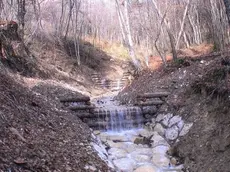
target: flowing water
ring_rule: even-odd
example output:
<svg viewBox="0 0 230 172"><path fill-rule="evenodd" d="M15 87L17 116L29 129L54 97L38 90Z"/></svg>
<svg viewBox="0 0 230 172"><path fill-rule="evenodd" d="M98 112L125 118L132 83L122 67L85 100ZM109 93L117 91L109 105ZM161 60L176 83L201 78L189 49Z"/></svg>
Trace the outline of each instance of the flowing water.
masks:
<svg viewBox="0 0 230 172"><path fill-rule="evenodd" d="M98 136L101 140L106 146L108 151L108 157L110 161L118 172L147 172L145 171L154 172L181 171L181 166L176 167L170 164L170 160L166 153L170 147L164 138L160 136L157 132L149 131L145 129L143 123L146 122L142 115L141 109L138 107L133 106L133 107L119 105L119 103L113 100L112 95L107 97L103 97L95 98L93 101L97 108L95 111L95 115L98 117L97 122L99 125L98 129L102 131L100 133ZM136 141L144 137L152 137L151 140L152 141L151 145L138 143Z"/></svg>

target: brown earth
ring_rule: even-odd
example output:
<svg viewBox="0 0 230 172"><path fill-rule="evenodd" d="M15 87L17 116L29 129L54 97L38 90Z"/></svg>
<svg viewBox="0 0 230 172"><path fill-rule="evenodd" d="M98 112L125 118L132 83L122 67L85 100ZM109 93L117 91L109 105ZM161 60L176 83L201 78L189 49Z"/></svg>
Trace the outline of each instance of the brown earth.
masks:
<svg viewBox="0 0 230 172"><path fill-rule="evenodd" d="M59 101L59 97L70 95L78 95L80 94L59 86L44 84L39 85L32 90L22 86L22 84L15 81L5 71L1 70L0 75L0 127L0 171L73 171L87 171L84 166L89 165L93 166L102 171L108 171L107 165L99 158L97 154L90 145L91 139L91 131L88 126L80 121L75 114L62 109Z"/></svg>
<svg viewBox="0 0 230 172"><path fill-rule="evenodd" d="M171 93L167 100L170 108L164 110L172 112L175 114L180 114L186 122L194 122L194 124L188 135L181 138L179 144L172 145L175 149L177 155L181 158L181 162L185 164L187 171L196 172L230 172L230 136L229 132L230 128L230 109L229 103L230 89L229 64L228 53L224 56L228 59L226 64L223 60L219 53L213 53L211 54L194 58L187 58L181 59L176 62L170 62L167 68L162 67L155 71L145 71L128 87L123 90L117 97L117 99L124 103L135 103L136 95L149 92L160 91L168 91Z"/></svg>

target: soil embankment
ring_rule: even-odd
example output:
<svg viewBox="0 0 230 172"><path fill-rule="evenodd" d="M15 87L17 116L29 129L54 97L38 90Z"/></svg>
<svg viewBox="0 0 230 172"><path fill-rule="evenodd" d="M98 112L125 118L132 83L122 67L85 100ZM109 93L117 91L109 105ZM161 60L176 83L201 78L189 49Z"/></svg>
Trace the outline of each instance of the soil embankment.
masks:
<svg viewBox="0 0 230 172"><path fill-rule="evenodd" d="M226 172L230 170L229 165L230 160L229 135L230 114L229 107L229 90L230 86L229 69L229 64L222 60L220 54L216 53L206 56L202 56L191 59L192 58L186 58L170 64L166 69L162 68L154 72L150 71L143 72L143 74L128 87L123 90L117 97L117 99L125 103L126 102L135 103L135 99L138 93L139 94L156 91L168 91L171 93L167 100L169 107L162 110L172 112L176 115L179 114L187 122L193 122L193 126L190 130L189 134L180 138L178 144L173 145L175 148L175 155L179 156L187 169L193 172L205 172L210 171L215 172L219 171Z"/></svg>

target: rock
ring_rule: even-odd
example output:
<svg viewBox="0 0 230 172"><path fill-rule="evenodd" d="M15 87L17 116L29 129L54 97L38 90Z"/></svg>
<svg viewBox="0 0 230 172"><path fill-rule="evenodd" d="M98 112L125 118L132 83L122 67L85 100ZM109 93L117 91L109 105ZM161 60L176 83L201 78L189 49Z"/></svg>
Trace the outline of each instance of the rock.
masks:
<svg viewBox="0 0 230 172"><path fill-rule="evenodd" d="M156 132L153 133L154 135L151 140L153 141L152 146L152 147L161 146L159 145L169 146L169 145L165 139Z"/></svg>
<svg viewBox="0 0 230 172"><path fill-rule="evenodd" d="M164 136L165 132L165 128L159 123L155 125L157 126L154 127L154 131L158 132L159 135Z"/></svg>
<svg viewBox="0 0 230 172"><path fill-rule="evenodd" d="M181 121L181 117L177 115L177 116L172 117L169 121L168 127L171 127L176 124L180 122Z"/></svg>
<svg viewBox="0 0 230 172"><path fill-rule="evenodd" d="M192 126L193 126L193 123L188 123L190 124L185 124L179 135L179 136L183 136L187 134Z"/></svg>
<svg viewBox="0 0 230 172"><path fill-rule="evenodd" d="M176 158L172 157L170 160L170 164L173 166L176 166L178 162Z"/></svg>
<svg viewBox="0 0 230 172"><path fill-rule="evenodd" d="M138 144L143 144L143 137L139 137L134 140L134 144L140 145Z"/></svg>
<svg viewBox="0 0 230 172"><path fill-rule="evenodd" d="M131 153L131 157L138 163L145 162L150 162L151 158L150 156L137 154L133 153L132 155Z"/></svg>
<svg viewBox="0 0 230 172"><path fill-rule="evenodd" d="M130 135L129 140L130 142L134 143L134 142L137 138L141 138L138 136L133 136L135 135L131 136Z"/></svg>
<svg viewBox="0 0 230 172"><path fill-rule="evenodd" d="M102 142L106 142L108 140L109 136L107 133L100 133L102 134L98 135L100 139Z"/></svg>
<svg viewBox="0 0 230 172"><path fill-rule="evenodd" d="M156 119L156 122L161 122L164 118L165 114L159 114Z"/></svg>
<svg viewBox="0 0 230 172"><path fill-rule="evenodd" d="M177 125L178 128L181 133L182 128L183 130L184 125L184 121L182 119Z"/></svg>
<svg viewBox="0 0 230 172"><path fill-rule="evenodd" d="M86 165L84 168L85 170L95 172L93 171L97 171L96 167L90 165Z"/></svg>
<svg viewBox="0 0 230 172"><path fill-rule="evenodd" d="M169 159L165 156L161 154L154 154L152 158L152 161L156 166L161 167L168 167L169 163L170 163Z"/></svg>
<svg viewBox="0 0 230 172"><path fill-rule="evenodd" d="M135 170L133 171L136 172L157 172L160 170L156 169L158 168L154 166L149 164L147 164L139 167Z"/></svg>
<svg viewBox="0 0 230 172"><path fill-rule="evenodd" d="M168 128L165 132L165 136L167 140L172 140L170 141L175 140L176 140L179 134L178 127L176 126L172 126L174 127Z"/></svg>
<svg viewBox="0 0 230 172"><path fill-rule="evenodd" d="M123 159L118 159L113 161L113 162L116 168L117 166L118 170L118 171L131 172L133 171L136 166L136 162L132 159L128 158L121 158Z"/></svg>
<svg viewBox="0 0 230 172"><path fill-rule="evenodd" d="M153 118L151 117L153 116L149 114L145 114L144 117L144 118L149 119Z"/></svg>
<svg viewBox="0 0 230 172"><path fill-rule="evenodd" d="M167 104L163 104L158 110L160 112L167 112L168 110L168 105Z"/></svg>
<svg viewBox="0 0 230 172"><path fill-rule="evenodd" d="M124 135L110 135L108 139L109 140L111 140L115 142L127 142L130 140Z"/></svg>
<svg viewBox="0 0 230 172"><path fill-rule="evenodd" d="M152 118L151 120L152 124L154 124L155 126L156 122L156 118Z"/></svg>
<svg viewBox="0 0 230 172"><path fill-rule="evenodd" d="M110 148L118 148L125 149L127 146L125 143L121 142L116 143L110 140L108 140L107 143L108 144Z"/></svg>
<svg viewBox="0 0 230 172"><path fill-rule="evenodd" d="M109 153L109 157L113 159L118 159L123 158L127 156L127 151L123 150L125 149L116 148L112 148L107 152Z"/></svg>
<svg viewBox="0 0 230 172"><path fill-rule="evenodd" d="M145 129L142 129L138 131L138 134L143 137L150 137L152 134L152 132Z"/></svg>
<svg viewBox="0 0 230 172"><path fill-rule="evenodd" d="M130 153L135 151L139 146L140 148L140 145L132 144L130 144L127 148L126 150Z"/></svg>
<svg viewBox="0 0 230 172"><path fill-rule="evenodd" d="M156 113L157 112L157 108L154 106L144 106L142 109L143 114L148 114L152 115Z"/></svg>
<svg viewBox="0 0 230 172"><path fill-rule="evenodd" d="M149 147L151 147L151 145L153 141L151 139L153 135L149 137L136 138L136 141L135 139L134 144L138 144L139 146L139 144L146 145Z"/></svg>
<svg viewBox="0 0 230 172"><path fill-rule="evenodd" d="M102 133L98 130L96 130L92 132L96 135L100 135Z"/></svg>
<svg viewBox="0 0 230 172"><path fill-rule="evenodd" d="M147 123L145 128L148 130L153 131L156 124L157 123Z"/></svg>
<svg viewBox="0 0 230 172"><path fill-rule="evenodd" d="M165 156L170 148L169 146L159 145L161 146L156 146L156 147L152 149L153 157L154 155L155 154L160 154L164 156Z"/></svg>
<svg viewBox="0 0 230 172"><path fill-rule="evenodd" d="M139 154L143 155L152 156L152 149L150 148L140 148L136 147L136 148L131 154L131 155L134 154Z"/></svg>
<svg viewBox="0 0 230 172"><path fill-rule="evenodd" d="M167 114L166 114L161 122L163 125L163 126L168 127L169 123L169 121L173 116L174 115L169 113Z"/></svg>

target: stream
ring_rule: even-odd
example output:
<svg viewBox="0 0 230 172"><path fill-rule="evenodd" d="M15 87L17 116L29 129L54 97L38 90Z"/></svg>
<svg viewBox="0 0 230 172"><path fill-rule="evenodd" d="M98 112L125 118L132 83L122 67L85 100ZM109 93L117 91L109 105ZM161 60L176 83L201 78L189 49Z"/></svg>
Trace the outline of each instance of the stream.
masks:
<svg viewBox="0 0 230 172"><path fill-rule="evenodd" d="M182 171L183 165L178 165L177 161L174 157L168 156L166 152L170 149L170 146L164 137L159 134L159 126L154 130L150 129L144 125L145 121L139 107L132 107L120 105L118 102L113 100L114 95L110 96L98 97L93 99L92 103L96 105L95 115L98 115L98 121L100 121L96 131L95 129L93 137L97 138L98 142L98 146L94 144L94 148L98 151L100 156L114 169L118 172L149 172Z"/></svg>

